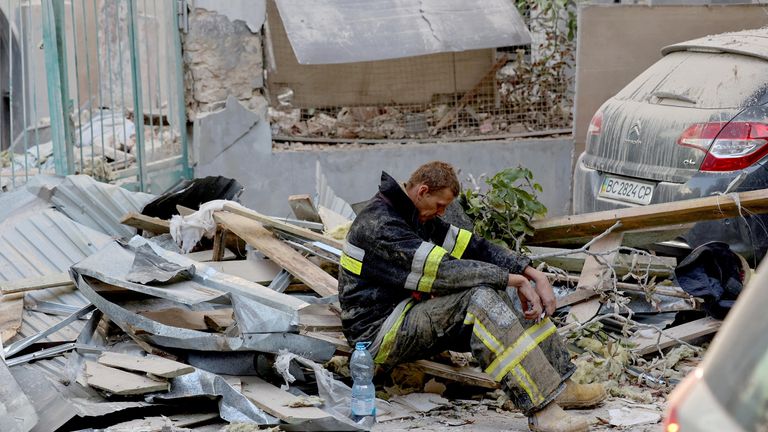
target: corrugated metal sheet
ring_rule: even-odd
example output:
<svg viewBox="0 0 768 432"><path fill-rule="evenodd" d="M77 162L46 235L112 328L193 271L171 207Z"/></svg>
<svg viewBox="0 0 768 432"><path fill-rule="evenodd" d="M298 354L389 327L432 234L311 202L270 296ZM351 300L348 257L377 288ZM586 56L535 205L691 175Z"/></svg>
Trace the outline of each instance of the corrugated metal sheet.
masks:
<svg viewBox="0 0 768 432"><path fill-rule="evenodd" d="M0 228L0 280L13 280L43 276L48 274L67 271L72 264L88 256L110 241L110 237L73 221L62 214L52 209L48 209L13 225Z"/></svg>
<svg viewBox="0 0 768 432"><path fill-rule="evenodd" d="M477 1L455 0L328 0L313 3L307 8L307 0L276 0L279 12L295 55L300 64L325 64L358 62L399 58L445 52L451 52L529 44L532 38L512 0L491 0Z"/></svg>
<svg viewBox="0 0 768 432"><path fill-rule="evenodd" d="M74 222L56 210L48 209L12 224L0 227L0 280L8 281L42 276L67 271L71 265L85 258L111 241L111 237ZM54 288L25 294L30 300L47 301L80 307L87 304L87 300L76 290L71 288ZM33 311L24 310L21 331L13 340L33 335L52 326L62 320L64 316L47 314ZM65 340L74 339L82 327L82 322L78 322L52 335L48 340Z"/></svg>
<svg viewBox="0 0 768 432"><path fill-rule="evenodd" d="M67 179L55 188L51 200L54 205L71 219L96 230L116 237L132 237L137 231L130 227L120 224L120 220L128 212L140 212L147 203L153 200L155 196L150 194L128 191L118 186L97 182L87 175L67 176Z"/></svg>
<svg viewBox="0 0 768 432"><path fill-rule="evenodd" d="M317 195L315 201L318 207L322 206L340 214L350 220L354 220L356 215L350 205L345 201L337 196L333 189L328 184L327 177L323 174L319 160L316 163L316 188Z"/></svg>

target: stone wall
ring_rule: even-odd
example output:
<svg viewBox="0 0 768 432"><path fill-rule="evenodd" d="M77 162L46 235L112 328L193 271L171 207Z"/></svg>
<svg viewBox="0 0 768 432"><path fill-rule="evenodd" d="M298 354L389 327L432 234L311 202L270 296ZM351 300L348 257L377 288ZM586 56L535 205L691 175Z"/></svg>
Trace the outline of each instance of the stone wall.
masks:
<svg viewBox="0 0 768 432"><path fill-rule="evenodd" d="M185 66L185 78L187 113L189 120L193 121L202 113L214 111L223 107L228 96L232 96L239 101L247 108L255 111L263 108L265 102L262 93L263 81L263 64L262 37L259 31L254 32L247 22L218 12L197 7L190 12L188 33L183 36L183 58Z"/></svg>

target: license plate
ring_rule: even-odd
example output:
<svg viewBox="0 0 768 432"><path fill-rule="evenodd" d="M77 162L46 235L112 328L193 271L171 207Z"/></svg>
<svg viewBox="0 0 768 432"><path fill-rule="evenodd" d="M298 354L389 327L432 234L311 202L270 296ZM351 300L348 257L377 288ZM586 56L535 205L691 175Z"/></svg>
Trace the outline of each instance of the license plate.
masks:
<svg viewBox="0 0 768 432"><path fill-rule="evenodd" d="M650 203L652 198L655 186L653 183L649 183L612 176L606 176L602 183L598 196L631 203L646 205Z"/></svg>

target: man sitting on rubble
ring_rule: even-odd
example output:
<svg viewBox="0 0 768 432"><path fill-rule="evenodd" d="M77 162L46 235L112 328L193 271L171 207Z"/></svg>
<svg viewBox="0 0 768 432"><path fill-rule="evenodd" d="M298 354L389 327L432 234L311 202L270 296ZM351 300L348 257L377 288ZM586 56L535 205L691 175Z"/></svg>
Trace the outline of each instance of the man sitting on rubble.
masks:
<svg viewBox="0 0 768 432"><path fill-rule="evenodd" d="M372 341L370 350L377 364L389 368L398 364L431 357L446 350L471 351L486 373L500 383L515 405L528 416L531 431L587 431L587 419L566 413L562 408L584 408L595 405L605 398L605 391L600 384L580 385L569 379L575 368L549 316L555 312L556 301L552 287L544 274L530 266L530 259L449 224L439 217L459 193L460 186L452 165L436 161L420 166L403 186L383 171L379 191L352 224L342 256L339 292L344 332L349 342ZM524 310L519 312L505 291L507 287L515 288Z"/></svg>

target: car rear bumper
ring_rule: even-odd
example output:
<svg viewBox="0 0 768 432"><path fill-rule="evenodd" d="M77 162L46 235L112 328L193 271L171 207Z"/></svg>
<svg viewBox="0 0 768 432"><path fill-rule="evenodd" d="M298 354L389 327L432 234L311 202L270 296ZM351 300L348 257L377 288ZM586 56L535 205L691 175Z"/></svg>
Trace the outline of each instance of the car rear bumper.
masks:
<svg viewBox="0 0 768 432"><path fill-rule="evenodd" d="M754 257L761 258L768 246L768 216L748 217L743 218L734 218L697 223L683 238L692 248L710 241L724 241L731 245L732 249L750 259ZM739 192L768 188L768 171L761 165L757 164L743 171L726 173L699 173L685 183L656 182L651 204L691 199L715 195L724 192L738 175L744 174L730 191ZM575 169L573 187L573 213L577 214L639 206L635 204L597 197L606 173L586 167L580 157Z"/></svg>

